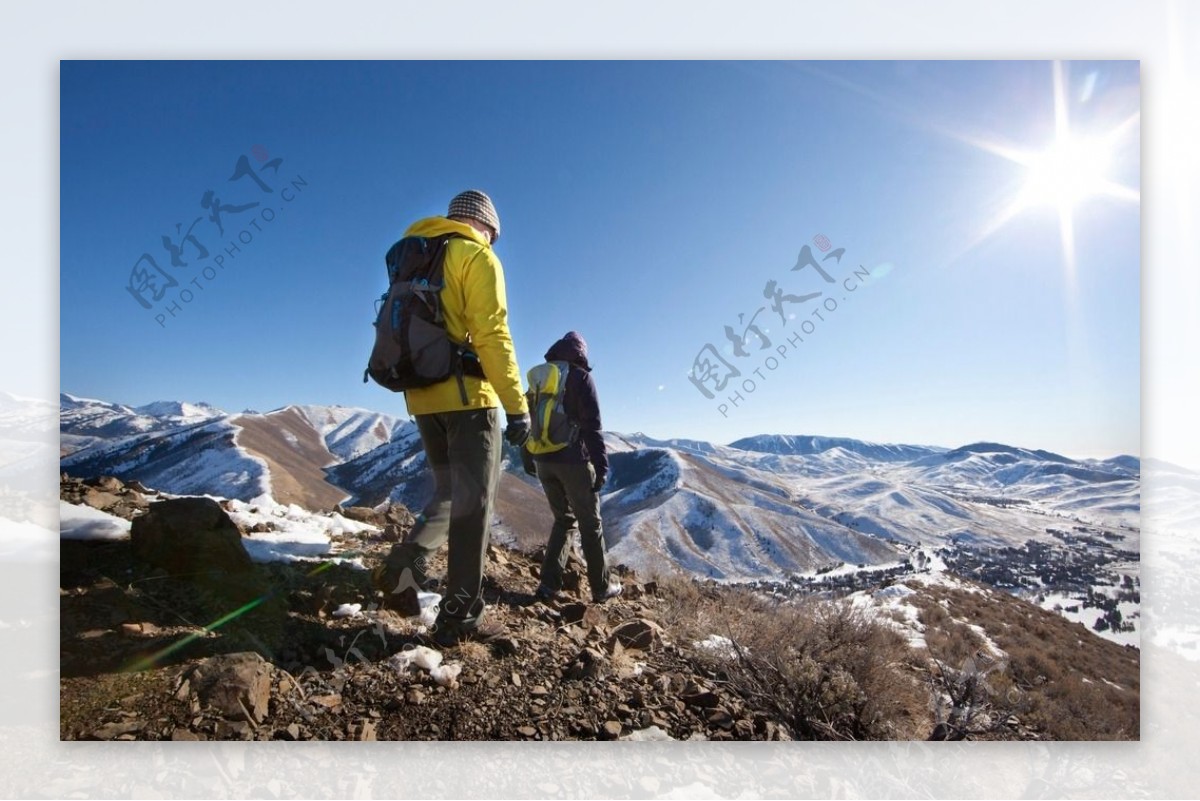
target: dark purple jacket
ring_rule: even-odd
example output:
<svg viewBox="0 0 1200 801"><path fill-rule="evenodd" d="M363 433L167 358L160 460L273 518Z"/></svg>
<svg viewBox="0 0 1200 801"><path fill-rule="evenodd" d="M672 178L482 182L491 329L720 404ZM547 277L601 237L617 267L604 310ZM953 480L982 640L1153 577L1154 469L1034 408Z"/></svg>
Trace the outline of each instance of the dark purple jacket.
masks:
<svg viewBox="0 0 1200 801"><path fill-rule="evenodd" d="M575 441L560 451L534 456L537 461L564 463L584 463L590 461L599 477L606 477L608 473L608 462L603 436L597 391L591 375L591 368L588 363L586 342L577 332L569 332L546 352L545 361L565 361L571 365L567 379L563 403L567 417L578 425L579 433Z"/></svg>

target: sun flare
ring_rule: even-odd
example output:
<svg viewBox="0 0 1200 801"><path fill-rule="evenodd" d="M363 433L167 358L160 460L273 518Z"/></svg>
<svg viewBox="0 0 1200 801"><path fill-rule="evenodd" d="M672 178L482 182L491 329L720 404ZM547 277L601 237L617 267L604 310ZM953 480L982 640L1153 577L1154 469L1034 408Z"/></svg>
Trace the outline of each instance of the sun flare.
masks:
<svg viewBox="0 0 1200 801"><path fill-rule="evenodd" d="M1041 209L1051 209L1057 213L1064 268L1070 278L1076 270L1075 219L1077 207L1092 198L1109 198L1131 203L1140 202L1140 190L1117 182L1110 174L1119 153L1130 146L1138 130L1141 114L1136 111L1110 129L1085 131L1072 126L1069 116L1063 65L1059 62L1053 62L1054 137L1044 148L1031 150L969 137L960 137L964 142L1001 157L1023 168L1016 190L992 218L985 223L972 239L967 250L986 239L1021 215Z"/></svg>

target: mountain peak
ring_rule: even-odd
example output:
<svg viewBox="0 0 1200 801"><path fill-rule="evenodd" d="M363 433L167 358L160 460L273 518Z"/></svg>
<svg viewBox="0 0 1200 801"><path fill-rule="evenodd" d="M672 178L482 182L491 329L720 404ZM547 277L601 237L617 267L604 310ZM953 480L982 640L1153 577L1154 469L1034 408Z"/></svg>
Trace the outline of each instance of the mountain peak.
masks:
<svg viewBox="0 0 1200 801"><path fill-rule="evenodd" d="M875 443L851 438L808 435L765 434L739 439L728 446L741 450L792 456L817 455L837 448L869 458L887 461L906 461L942 452L946 449L929 446Z"/></svg>
<svg viewBox="0 0 1200 801"><path fill-rule="evenodd" d="M1076 464L1076 460L1051 452L1039 449L1028 449L991 442L982 441L962 446L946 453L945 458L950 459L969 454L1004 454L1012 456L1027 458L1031 456L1046 461L1051 461L1066 464Z"/></svg>
<svg viewBox="0 0 1200 801"><path fill-rule="evenodd" d="M191 419L201 419L224 415L223 411L205 402L170 401L160 400L133 408L133 412L153 417L169 417Z"/></svg>

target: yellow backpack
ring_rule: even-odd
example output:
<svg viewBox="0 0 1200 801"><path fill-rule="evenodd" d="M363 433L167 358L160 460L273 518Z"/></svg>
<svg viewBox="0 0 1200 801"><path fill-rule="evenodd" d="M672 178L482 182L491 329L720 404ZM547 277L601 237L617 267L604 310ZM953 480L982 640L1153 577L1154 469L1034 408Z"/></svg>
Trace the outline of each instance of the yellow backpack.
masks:
<svg viewBox="0 0 1200 801"><path fill-rule="evenodd" d="M568 418L563 403L570 366L566 361L545 362L530 369L527 374L529 388L526 393L531 415L531 431L525 447L535 455L552 453L563 449L574 441L578 432L578 425Z"/></svg>

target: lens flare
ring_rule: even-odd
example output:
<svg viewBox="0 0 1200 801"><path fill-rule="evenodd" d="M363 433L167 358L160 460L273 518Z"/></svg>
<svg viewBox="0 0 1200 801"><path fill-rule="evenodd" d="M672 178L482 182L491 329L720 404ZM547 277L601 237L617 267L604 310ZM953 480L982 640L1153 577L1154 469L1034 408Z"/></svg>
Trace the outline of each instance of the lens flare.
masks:
<svg viewBox="0 0 1200 801"><path fill-rule="evenodd" d="M140 672L151 668L188 645L253 610L276 595L278 591L272 590L250 601L204 626L200 631L191 633L177 641L149 655L139 658L122 668L122 672ZM323 562L306 573L306 577L313 577L333 566L333 562Z"/></svg>

